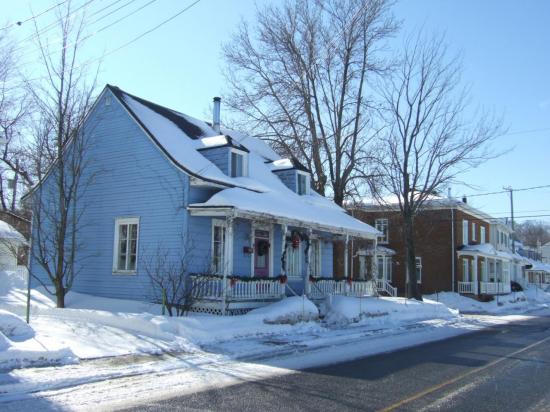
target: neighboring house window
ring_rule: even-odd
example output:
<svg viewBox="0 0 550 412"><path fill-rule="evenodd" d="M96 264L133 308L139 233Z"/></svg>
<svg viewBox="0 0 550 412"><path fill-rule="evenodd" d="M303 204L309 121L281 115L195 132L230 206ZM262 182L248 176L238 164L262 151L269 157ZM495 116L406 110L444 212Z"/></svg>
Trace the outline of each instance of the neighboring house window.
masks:
<svg viewBox="0 0 550 412"><path fill-rule="evenodd" d="M486 243L486 228L483 226L481 226L480 229L480 243Z"/></svg>
<svg viewBox="0 0 550 412"><path fill-rule="evenodd" d="M212 270L214 274L223 274L224 270L225 256L225 247L226 229L224 223L221 221L214 221L212 229Z"/></svg>
<svg viewBox="0 0 550 412"><path fill-rule="evenodd" d="M127 272L131 273L136 271L137 259L137 254L139 227L139 218L118 218L115 223L115 242L114 265L114 272Z"/></svg>
<svg viewBox="0 0 550 412"><path fill-rule="evenodd" d="M286 258L287 264L287 273L289 277L301 277L301 264L300 260L301 254L302 244L301 241L298 247L294 248L291 243L287 243L287 254Z"/></svg>
<svg viewBox="0 0 550 412"><path fill-rule="evenodd" d="M308 194L308 175L303 173L298 172L297 175L297 192L299 195L303 195Z"/></svg>
<svg viewBox="0 0 550 412"><path fill-rule="evenodd" d="M415 258L416 262L416 275L417 283L421 283L422 281L422 261L421 257L417 257Z"/></svg>
<svg viewBox="0 0 550 412"><path fill-rule="evenodd" d="M316 276L321 276L321 243L319 239L312 239L310 247L311 247L311 256L310 269L311 275Z"/></svg>
<svg viewBox="0 0 550 412"><path fill-rule="evenodd" d="M375 222L375 228L382 233L382 235L378 237L378 243L382 243L384 244L388 243L389 239L388 232L388 226L389 228L388 219L386 218L382 218L380 219L376 219Z"/></svg>
<svg viewBox="0 0 550 412"><path fill-rule="evenodd" d="M377 263L378 277L379 279L383 279L389 282L393 281L392 280L392 258L389 256L379 256L378 259Z"/></svg>
<svg viewBox="0 0 550 412"><path fill-rule="evenodd" d="M473 241L477 241L477 227L476 223L472 223L472 239Z"/></svg>
<svg viewBox="0 0 550 412"><path fill-rule="evenodd" d="M463 220L463 239L462 241L463 245L467 245L469 244L468 227L468 222L467 220Z"/></svg>
<svg viewBox="0 0 550 412"><path fill-rule="evenodd" d="M246 164L246 157L245 153L235 151L231 151L231 177L242 177L247 175L246 170L247 165Z"/></svg>

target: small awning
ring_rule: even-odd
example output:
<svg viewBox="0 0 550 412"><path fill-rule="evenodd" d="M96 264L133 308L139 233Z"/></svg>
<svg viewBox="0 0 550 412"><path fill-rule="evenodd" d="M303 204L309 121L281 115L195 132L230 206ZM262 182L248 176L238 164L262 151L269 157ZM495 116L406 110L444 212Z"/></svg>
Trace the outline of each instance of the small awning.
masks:
<svg viewBox="0 0 550 412"><path fill-rule="evenodd" d="M382 256L394 256L396 253L396 251L392 249L382 246L378 245L376 248L372 247L368 247L364 249L359 250L356 255L363 256L371 256L375 255Z"/></svg>

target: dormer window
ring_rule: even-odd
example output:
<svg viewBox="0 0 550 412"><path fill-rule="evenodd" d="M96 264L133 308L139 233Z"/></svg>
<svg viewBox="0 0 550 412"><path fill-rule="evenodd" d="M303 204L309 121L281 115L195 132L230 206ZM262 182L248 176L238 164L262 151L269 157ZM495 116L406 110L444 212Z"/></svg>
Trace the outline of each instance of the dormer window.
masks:
<svg viewBox="0 0 550 412"><path fill-rule="evenodd" d="M232 149L230 152L230 166L231 168L230 173L231 177L240 177L247 176L247 164L246 153L238 150Z"/></svg>
<svg viewBox="0 0 550 412"><path fill-rule="evenodd" d="M297 193L300 195L304 195L308 194L309 182L309 175L305 173L301 172L297 172Z"/></svg>

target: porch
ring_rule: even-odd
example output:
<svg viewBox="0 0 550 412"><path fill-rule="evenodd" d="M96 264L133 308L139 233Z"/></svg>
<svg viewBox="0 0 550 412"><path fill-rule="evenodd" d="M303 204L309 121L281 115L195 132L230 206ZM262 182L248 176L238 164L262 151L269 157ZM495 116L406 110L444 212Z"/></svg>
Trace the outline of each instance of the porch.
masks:
<svg viewBox="0 0 550 412"><path fill-rule="evenodd" d="M336 278L333 272L333 242L342 242L347 245L351 238L362 238L376 243L376 230L364 223L365 231L319 224L309 224L269 215L232 210L192 209L191 216L207 222L202 228L210 228L212 240L210 251L211 257L209 267L190 276L190 297L193 302L193 310L222 314L243 312L281 299L287 296L298 296L303 294L317 300L333 294L364 295L376 293L376 286L373 282L349 280L347 264L342 279Z"/></svg>
<svg viewBox="0 0 550 412"><path fill-rule="evenodd" d="M477 295L481 294L494 295L507 294L511 293L511 279L510 272L512 263L512 259L504 252L497 251L489 244L468 246L458 251L459 265L461 269L461 278L458 282L458 292L461 294L470 294Z"/></svg>

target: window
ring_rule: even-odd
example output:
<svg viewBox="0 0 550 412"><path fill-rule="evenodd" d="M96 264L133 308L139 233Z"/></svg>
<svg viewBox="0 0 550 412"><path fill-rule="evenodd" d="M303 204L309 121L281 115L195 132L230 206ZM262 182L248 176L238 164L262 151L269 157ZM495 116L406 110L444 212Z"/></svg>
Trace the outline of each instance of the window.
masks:
<svg viewBox="0 0 550 412"><path fill-rule="evenodd" d="M473 241L477 241L477 227L476 223L472 222L472 239Z"/></svg>
<svg viewBox="0 0 550 412"><path fill-rule="evenodd" d="M468 222L467 220L463 220L462 237L463 237L462 241L463 245L467 245L469 244L468 227Z"/></svg>
<svg viewBox="0 0 550 412"><path fill-rule="evenodd" d="M468 259L463 258L462 261L462 269L463 271L462 276L463 282L470 282L469 269L469 263Z"/></svg>
<svg viewBox="0 0 550 412"><path fill-rule="evenodd" d="M300 242L299 246L295 248L292 245L292 243L287 243L287 254L286 258L287 264L287 275L290 277L297 277L301 278L301 261L300 259L301 255L302 243Z"/></svg>
<svg viewBox="0 0 550 412"><path fill-rule="evenodd" d="M247 175L246 170L247 165L246 164L246 157L245 153L238 152L233 150L230 152L231 166L231 177L242 177Z"/></svg>
<svg viewBox="0 0 550 412"><path fill-rule="evenodd" d="M486 243L486 228L484 226L480 226L480 243Z"/></svg>
<svg viewBox="0 0 550 412"><path fill-rule="evenodd" d="M389 239L388 232L388 226L389 226L387 218L383 218L379 219L375 219L375 228L382 233L382 235L378 237L378 243L384 243L384 244L388 243Z"/></svg>
<svg viewBox="0 0 550 412"><path fill-rule="evenodd" d="M384 257L380 256L377 259L377 275L378 279L383 279L384 277Z"/></svg>
<svg viewBox="0 0 550 412"><path fill-rule="evenodd" d="M139 226L139 218L118 218L115 223L115 237L114 254L113 271L121 273L135 273L137 262L137 254Z"/></svg>
<svg viewBox="0 0 550 412"><path fill-rule="evenodd" d="M382 279L387 281L390 282L392 281L392 260L391 256L379 256L377 261L378 279Z"/></svg>
<svg viewBox="0 0 550 412"><path fill-rule="evenodd" d="M298 172L297 175L297 192L299 195L303 195L308 194L308 175Z"/></svg>
<svg viewBox="0 0 550 412"><path fill-rule="evenodd" d="M415 258L416 262L416 275L417 283L421 283L422 281L422 261L421 257L417 257Z"/></svg>
<svg viewBox="0 0 550 412"><path fill-rule="evenodd" d="M321 276L321 241L318 239L311 239L311 254L310 271L311 275L316 276Z"/></svg>
<svg viewBox="0 0 550 412"><path fill-rule="evenodd" d="M215 274L223 274L224 270L225 258L225 245L226 229L223 221L218 221L214 220L212 230L212 272Z"/></svg>

